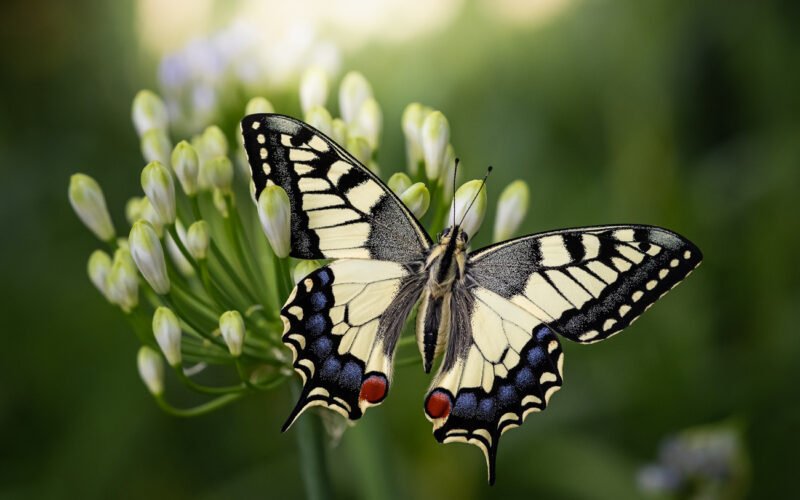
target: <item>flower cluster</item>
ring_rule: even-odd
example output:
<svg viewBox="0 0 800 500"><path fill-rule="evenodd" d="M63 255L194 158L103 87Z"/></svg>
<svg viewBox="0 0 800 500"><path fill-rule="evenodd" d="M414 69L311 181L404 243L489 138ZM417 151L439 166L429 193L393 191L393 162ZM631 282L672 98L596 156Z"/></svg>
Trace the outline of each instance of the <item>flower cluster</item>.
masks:
<svg viewBox="0 0 800 500"><path fill-rule="evenodd" d="M166 105L159 96L145 89L134 98L132 116L146 166L141 171L142 195L129 199L124 210L130 227L127 236L118 237L99 184L85 174L75 174L70 181L69 200L81 220L107 247L91 254L88 263L89 279L109 302L122 308L142 344L137 360L141 378L160 406L174 415L189 416L208 412L252 392L274 389L291 377L291 361L280 340L282 326L278 311L294 285L321 264L313 261L297 261L290 258L290 206L287 194L278 186L266 187L256 200L251 200L252 186L240 138L233 147L219 127L211 125L192 138L173 144ZM477 233L487 211L487 196L480 180L467 181L454 192L457 159L450 138L450 125L443 113L413 102L403 112L402 129L405 136L408 171L396 173L388 179L388 186L433 233L456 219L471 236ZM298 92L305 121L337 141L375 173L382 171L377 159L383 126L383 114L367 79L357 71L346 74L337 88L340 116L334 117L328 107L331 84L327 71L315 66L303 74ZM529 201L527 184L516 180L501 193L493 237L504 239L516 232ZM166 401L164 360L184 387L213 397L207 402L190 409L178 409ZM274 111L272 104L261 96L248 101L242 114Z"/></svg>

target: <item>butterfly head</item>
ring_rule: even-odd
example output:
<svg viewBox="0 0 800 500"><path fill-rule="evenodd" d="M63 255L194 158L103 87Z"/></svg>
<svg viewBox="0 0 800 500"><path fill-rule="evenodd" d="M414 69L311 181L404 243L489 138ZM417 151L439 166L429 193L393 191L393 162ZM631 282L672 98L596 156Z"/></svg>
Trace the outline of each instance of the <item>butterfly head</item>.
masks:
<svg viewBox="0 0 800 500"><path fill-rule="evenodd" d="M463 251L466 247L469 241L469 235L460 226L456 225L444 229L438 236L438 242L440 246L447 247L451 245L457 250Z"/></svg>

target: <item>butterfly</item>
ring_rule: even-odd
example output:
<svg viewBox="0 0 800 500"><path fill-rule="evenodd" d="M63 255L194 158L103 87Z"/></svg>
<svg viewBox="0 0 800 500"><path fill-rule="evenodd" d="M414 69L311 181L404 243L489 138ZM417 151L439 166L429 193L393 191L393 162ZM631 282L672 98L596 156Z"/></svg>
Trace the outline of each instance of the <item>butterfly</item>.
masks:
<svg viewBox="0 0 800 500"><path fill-rule="evenodd" d="M291 206L291 257L303 259L333 259L298 282L282 309L283 341L293 352L293 366L305 385L282 430L286 431L307 408L322 405L354 421L387 397L392 383L393 356L403 327L416 305L416 338L425 371L429 373L437 356L443 356L424 401L423 409L439 442L464 442L479 446L486 458L490 485L494 483L498 441L504 432L520 425L530 413L543 410L562 383L563 354L558 336L583 344L604 340L624 329L700 264L703 255L694 244L667 229L643 225L610 225L559 230L524 236L470 252L470 236L457 224L447 227L434 242L416 218L381 180L332 139L303 122L279 114L253 114L240 123L257 198L266 185L278 185L287 192Z"/></svg>

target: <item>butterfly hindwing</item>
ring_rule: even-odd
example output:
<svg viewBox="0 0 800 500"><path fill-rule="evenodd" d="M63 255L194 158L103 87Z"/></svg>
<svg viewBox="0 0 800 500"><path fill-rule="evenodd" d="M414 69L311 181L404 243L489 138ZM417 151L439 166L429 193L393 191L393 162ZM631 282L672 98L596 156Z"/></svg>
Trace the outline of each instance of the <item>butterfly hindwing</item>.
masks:
<svg viewBox="0 0 800 500"><path fill-rule="evenodd" d="M315 271L299 282L281 311L284 328L283 341L293 351L293 366L303 380L304 386L298 402L284 426L284 431L309 406L325 406L352 420L359 419L367 407L378 404L386 397L391 382L393 353L404 322L419 296L423 283L419 274L411 272L405 265L387 261L342 259Z"/></svg>
<svg viewBox="0 0 800 500"><path fill-rule="evenodd" d="M342 148L319 131L304 123L283 115L269 114L254 114L243 118L242 127L245 147L255 187L256 200L266 185L279 185L287 192L291 205L291 253L293 257L311 259L334 258L365 258L403 262L418 261L431 244L430 238L395 194L377 177Z"/></svg>

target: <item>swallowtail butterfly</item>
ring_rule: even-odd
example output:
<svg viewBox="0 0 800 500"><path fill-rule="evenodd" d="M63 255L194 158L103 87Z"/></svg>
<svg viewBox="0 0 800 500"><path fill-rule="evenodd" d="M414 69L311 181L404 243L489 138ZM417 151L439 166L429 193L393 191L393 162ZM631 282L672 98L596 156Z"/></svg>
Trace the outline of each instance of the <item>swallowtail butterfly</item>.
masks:
<svg viewBox="0 0 800 500"><path fill-rule="evenodd" d="M335 259L298 282L280 313L285 327L282 340L293 351L293 366L304 382L303 390L283 429L287 429L303 411L313 406L327 407L354 421L368 408L384 401L391 386L394 351L404 325L417 303L416 338L426 373L440 354L444 356L424 401L424 414L433 424L433 436L440 442L465 442L478 446L486 456L490 484L494 482L498 442L504 431L519 426L530 413L543 410L562 383L563 355L558 336L580 343L592 343L607 339L627 326L698 266L703 256L695 245L667 229L642 225L609 225L560 230L520 237L468 253L469 236L457 224L444 230L435 243L393 191L342 147L304 122L277 114L253 114L242 119L242 132L257 197L267 185L277 184L287 192L291 205L291 256L302 259Z"/></svg>

